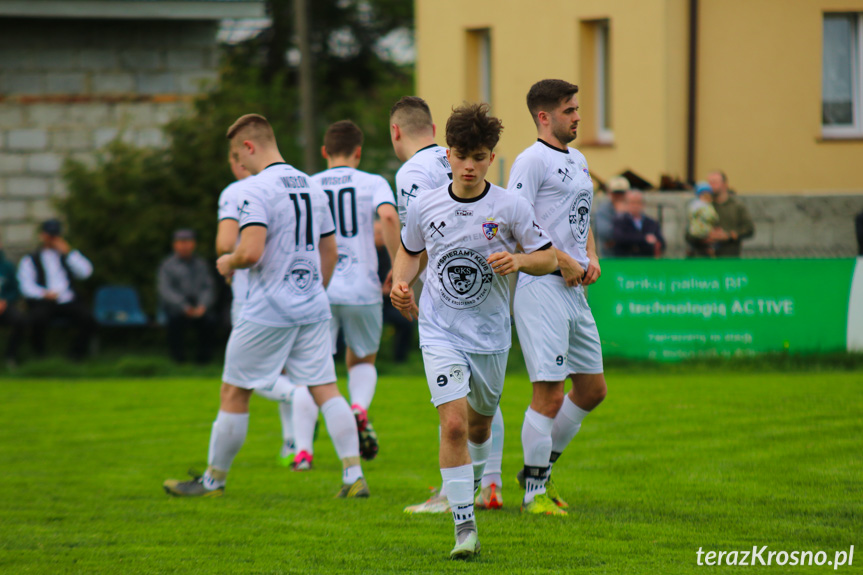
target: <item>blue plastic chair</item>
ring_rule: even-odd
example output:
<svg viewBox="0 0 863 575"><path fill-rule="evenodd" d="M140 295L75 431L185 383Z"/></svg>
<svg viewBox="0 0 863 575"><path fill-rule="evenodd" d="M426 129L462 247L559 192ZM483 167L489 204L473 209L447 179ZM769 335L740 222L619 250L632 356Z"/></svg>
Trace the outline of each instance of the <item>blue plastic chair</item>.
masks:
<svg viewBox="0 0 863 575"><path fill-rule="evenodd" d="M103 286L97 290L94 302L94 315L97 322L104 326L143 326L149 323L148 318L141 308L139 297L137 290L130 286Z"/></svg>

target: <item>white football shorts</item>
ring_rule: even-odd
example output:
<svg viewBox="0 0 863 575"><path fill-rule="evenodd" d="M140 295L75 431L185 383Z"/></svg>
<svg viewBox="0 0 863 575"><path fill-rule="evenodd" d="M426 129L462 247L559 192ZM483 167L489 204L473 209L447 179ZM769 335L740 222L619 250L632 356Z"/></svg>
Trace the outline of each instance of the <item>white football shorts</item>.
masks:
<svg viewBox="0 0 863 575"><path fill-rule="evenodd" d="M564 278L554 275L548 275L524 285L519 286L514 297L514 315L517 332L531 382L553 382L562 381L572 374L598 374L603 372L601 344L596 324L585 296L583 286L567 287Z"/></svg>
<svg viewBox="0 0 863 575"><path fill-rule="evenodd" d="M383 301L379 303L366 305L331 305L332 318L330 322L332 341L332 353L336 352L336 340L340 328L343 332L346 345L360 358L368 356L378 351L382 334L383 322Z"/></svg>
<svg viewBox="0 0 863 575"><path fill-rule="evenodd" d="M508 355L508 351L495 354L476 354L442 347L426 346L422 348L424 363L428 384L435 407L465 397L472 408L478 413L488 416L493 416L497 409L503 389Z"/></svg>
<svg viewBox="0 0 863 575"><path fill-rule="evenodd" d="M337 380L332 355L328 320L311 324L289 327L274 327L261 325L241 318L232 329L227 345L223 381L232 385L247 389L270 388L284 368L286 374L294 384L311 386L333 383Z"/></svg>

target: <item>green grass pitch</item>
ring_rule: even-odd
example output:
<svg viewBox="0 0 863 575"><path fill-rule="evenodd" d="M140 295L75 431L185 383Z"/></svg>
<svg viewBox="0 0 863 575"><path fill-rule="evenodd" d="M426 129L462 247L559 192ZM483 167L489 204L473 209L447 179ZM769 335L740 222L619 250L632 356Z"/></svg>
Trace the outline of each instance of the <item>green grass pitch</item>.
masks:
<svg viewBox="0 0 863 575"><path fill-rule="evenodd" d="M764 567L698 567L696 550L741 550L767 544L771 550L825 550L829 557L853 544L857 550L853 566L838 571L863 573L863 372L769 373L625 371L608 373L609 394L554 469L559 490L572 505L568 518L520 516L520 493L513 478L521 463L520 429L530 390L524 374L516 368L509 376L502 405L506 423L504 511L477 513L483 555L470 564L448 562L454 532L450 516L407 516L401 509L426 497L428 487L439 484L436 416L422 375L382 375L371 414L381 441L380 457L364 466L373 496L367 500L333 500L340 483L340 467L325 431L317 441L314 472L296 474L275 465L280 436L276 405L254 397L248 438L232 469L224 498L186 501L164 495L162 480L183 477L188 467L204 468L211 423L218 407L218 380L197 378L65 380L4 378L0 389L0 573L341 573L506 573L659 574L764 571ZM832 567L772 567L770 573L827 573Z"/></svg>

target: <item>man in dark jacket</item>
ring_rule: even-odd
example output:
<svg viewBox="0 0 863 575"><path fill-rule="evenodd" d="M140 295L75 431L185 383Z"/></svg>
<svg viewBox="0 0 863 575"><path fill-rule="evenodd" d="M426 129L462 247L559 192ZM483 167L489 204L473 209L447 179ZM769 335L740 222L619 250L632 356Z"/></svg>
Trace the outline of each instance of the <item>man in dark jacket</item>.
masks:
<svg viewBox="0 0 863 575"><path fill-rule="evenodd" d="M216 299L215 284L208 264L203 258L195 254L196 244L195 234L192 230L182 229L174 232L173 241L173 254L163 261L158 272L158 290L161 306L168 318L168 340L169 350L173 359L180 363L185 361L185 334L188 327L197 331L198 345L197 362L207 363L212 355L212 335L215 325L215 319L211 308Z"/></svg>
<svg viewBox="0 0 863 575"><path fill-rule="evenodd" d="M641 191L631 190L627 193L625 211L615 218L613 230L614 256L619 257L659 257L664 252L666 244L658 222L644 214L644 199Z"/></svg>
<svg viewBox="0 0 863 575"><path fill-rule="evenodd" d="M0 326L10 326L5 356L6 365L11 369L15 367L18 361L18 350L24 335L24 317L17 309L16 304L20 294L17 281L15 264L6 259L0 244Z"/></svg>
<svg viewBox="0 0 863 575"><path fill-rule="evenodd" d="M42 223L39 234L40 246L34 253L24 256L20 262L17 275L19 287L28 304L29 320L32 328L33 350L38 357L45 354L45 331L52 318L65 318L79 330L71 344L71 354L74 359L82 359L88 351L90 339L95 329L96 324L87 306L78 298L74 288L74 281L87 279L93 273L93 265L79 250L73 250L62 236L62 226L58 219L50 219Z"/></svg>

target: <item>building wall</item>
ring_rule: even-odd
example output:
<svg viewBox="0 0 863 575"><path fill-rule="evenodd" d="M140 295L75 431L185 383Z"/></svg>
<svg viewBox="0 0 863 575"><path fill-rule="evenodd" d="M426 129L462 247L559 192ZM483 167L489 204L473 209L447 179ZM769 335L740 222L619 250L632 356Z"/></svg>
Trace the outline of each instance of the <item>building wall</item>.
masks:
<svg viewBox="0 0 863 575"><path fill-rule="evenodd" d="M542 78L559 77L581 85L582 125L575 145L585 153L593 174L604 180L629 168L657 185L661 174L686 177L689 0L544 0L540 3L515 0L415 0L417 33L417 93L428 100L439 126L441 144L444 123L452 106L475 94L466 80L471 61L467 30L490 27L492 39L492 106L506 127L498 152L506 175L517 154L535 139L535 131L523 98L532 83ZM821 139L822 16L824 11L863 11L863 0L700 0L696 158L696 179L704 178L709 170L719 168L727 172L733 187L742 194L840 194L863 192L863 170L858 169L863 140L827 141ZM591 45L584 22L604 17L610 20L611 85L614 143L598 146L593 138L596 108L590 70L584 68ZM489 179L505 184L499 165Z"/></svg>
<svg viewBox="0 0 863 575"><path fill-rule="evenodd" d="M143 146L159 146L164 144L161 126L188 107L192 97L217 78L216 22L0 19L0 140L0 228L5 246L15 252L31 247L35 237L35 223L54 214L52 200L67 193L59 173L66 157L91 162L97 150L119 135L125 140Z"/></svg>

